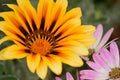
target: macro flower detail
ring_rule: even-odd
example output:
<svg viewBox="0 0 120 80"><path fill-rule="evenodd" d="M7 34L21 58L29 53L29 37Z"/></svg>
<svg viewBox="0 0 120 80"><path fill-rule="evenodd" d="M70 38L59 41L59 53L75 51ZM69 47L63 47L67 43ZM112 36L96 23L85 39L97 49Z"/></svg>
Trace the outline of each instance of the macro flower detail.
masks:
<svg viewBox="0 0 120 80"><path fill-rule="evenodd" d="M99 53L99 52L102 47L106 47L107 44L106 44L110 37L114 29L114 28L109 29L104 35L103 37L103 28L102 24L101 24L97 25L97 27L95 33L93 35L96 39L96 40L95 44L91 46L90 50L92 51L90 52L98 53Z"/></svg>
<svg viewBox="0 0 120 80"><path fill-rule="evenodd" d="M87 61L87 64L94 70L81 70L80 73L81 77L80 75L81 80L87 79L92 80L109 80L107 79L114 80L119 80L120 78L120 66L119 62L120 63L118 46L117 46L116 42L111 42L110 46L110 50L109 52L106 48L102 48L100 51L100 54L93 54L93 58L94 62L92 61Z"/></svg>
<svg viewBox="0 0 120 80"><path fill-rule="evenodd" d="M0 40L0 44L8 40L10 40L14 42L14 44L10 46L6 47L0 51L0 60L8 60L26 58L27 65L29 69L32 73L37 73L38 76L43 79L46 77L48 67L49 67L51 71L58 75L61 74L62 70L62 63L68 64L69 65L73 67L79 67L83 65L83 61L82 60L78 55L88 55L88 48L95 42L95 38L91 35L95 32L95 27L91 25L81 25L81 22L80 17L82 16L80 8L75 8L67 12L66 9L68 4L67 0L55 0L57 1L51 0L40 0L38 1L37 10L33 7L29 0L17 0L18 5L12 4L5 4L10 8L14 10L12 11L4 12L0 13L0 16L5 20L0 22L0 30L4 32L7 35L1 39Z"/></svg>

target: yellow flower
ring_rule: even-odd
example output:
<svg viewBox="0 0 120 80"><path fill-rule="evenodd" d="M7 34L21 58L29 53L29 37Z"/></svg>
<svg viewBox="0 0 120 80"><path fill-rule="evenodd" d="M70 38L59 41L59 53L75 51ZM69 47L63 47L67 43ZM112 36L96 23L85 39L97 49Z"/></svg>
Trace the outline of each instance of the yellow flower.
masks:
<svg viewBox="0 0 120 80"><path fill-rule="evenodd" d="M61 74L62 70L62 62L69 65L73 67L79 67L83 65L83 61L81 59L78 55L88 55L88 49L95 41L94 37L92 36L91 36L95 30L95 27L90 25L81 25L81 21L80 18L82 14L81 13L81 9L79 8L75 8L67 12L66 9L68 4L67 0L57 0L56 2L53 0L39 0L37 8L37 10L34 9L29 0L17 0L18 5L12 4L8 4L6 5L10 8L14 10L12 11L4 12L0 13L0 16L4 18L4 19L5 20L0 22L0 30L2 30L6 35L5 37L0 40L0 44L5 41L8 40L12 40L15 44L5 48L0 51L0 60L5 60L18 59L25 58L26 56L27 65L30 71L34 73L36 72L39 77L43 79L46 77L48 67L57 75Z"/></svg>

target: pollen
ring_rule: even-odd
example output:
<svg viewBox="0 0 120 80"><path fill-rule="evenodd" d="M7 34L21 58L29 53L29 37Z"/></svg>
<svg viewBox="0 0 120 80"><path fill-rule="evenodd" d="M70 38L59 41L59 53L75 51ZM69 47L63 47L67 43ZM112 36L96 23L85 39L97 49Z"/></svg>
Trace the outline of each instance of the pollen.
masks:
<svg viewBox="0 0 120 80"><path fill-rule="evenodd" d="M111 79L113 79L120 78L120 68L114 68L110 71L112 72L109 72L109 75Z"/></svg>
<svg viewBox="0 0 120 80"><path fill-rule="evenodd" d="M38 55L38 53L42 55L45 55L50 52L51 48L52 48L50 44L47 40L43 39L38 39L34 41L31 46L31 52L33 53L37 53Z"/></svg>

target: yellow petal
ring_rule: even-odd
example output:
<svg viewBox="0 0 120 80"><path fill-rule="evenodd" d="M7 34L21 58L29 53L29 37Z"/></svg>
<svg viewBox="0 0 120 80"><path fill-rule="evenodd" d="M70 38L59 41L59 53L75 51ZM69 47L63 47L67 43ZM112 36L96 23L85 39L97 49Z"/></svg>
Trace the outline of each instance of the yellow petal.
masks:
<svg viewBox="0 0 120 80"><path fill-rule="evenodd" d="M81 67L83 64L83 62L81 58L77 55L71 51L69 50L63 50L63 51L58 54L58 55L63 63L65 63L73 67Z"/></svg>
<svg viewBox="0 0 120 80"><path fill-rule="evenodd" d="M78 40L79 42L83 44L88 48L93 45L96 41L95 37L91 36L85 35L86 37L80 40Z"/></svg>
<svg viewBox="0 0 120 80"><path fill-rule="evenodd" d="M53 7L54 2L52 1L54 0L39 0L37 10L37 17L38 15L39 24L42 25L43 24L42 20L45 19L44 28L44 29L48 30L48 29L50 26L52 21L50 19L51 15L50 15L52 11L51 11Z"/></svg>
<svg viewBox="0 0 120 80"><path fill-rule="evenodd" d="M36 69L40 62L40 54L32 54L32 53L28 55L27 58L27 65L29 69L32 73L34 73Z"/></svg>
<svg viewBox="0 0 120 80"><path fill-rule="evenodd" d="M7 59L20 59L25 57L29 54L24 51L26 48L20 46L13 44L15 45L12 45L6 48L5 49L4 53L1 54L5 54L3 56Z"/></svg>
<svg viewBox="0 0 120 80"><path fill-rule="evenodd" d="M68 20L73 19L77 19L75 18L80 19L81 15L82 17L81 9L79 8L74 8L72 9L65 14L64 16L59 19L58 20L56 23L56 24L52 31L53 32L60 26L67 22ZM80 21L80 23L81 23L81 22Z"/></svg>
<svg viewBox="0 0 120 80"><path fill-rule="evenodd" d="M10 20L9 20L9 22L5 21L0 22L0 30L2 30L3 32L6 33L7 35L13 34L11 37L15 38L13 35L20 35L22 37L25 38L25 35L19 30L18 25L20 24L17 21L16 19L14 19L14 17L11 16L11 17L9 18ZM11 14L6 14L6 16ZM14 23L14 21L16 22ZM16 23L18 23L18 25ZM11 25L12 27L10 27ZM11 19L10 19L11 18Z"/></svg>
<svg viewBox="0 0 120 80"><path fill-rule="evenodd" d="M42 56L41 60L36 70L37 75L42 79L46 79L45 78L47 74L47 67L46 60L43 58L46 58Z"/></svg>
<svg viewBox="0 0 120 80"><path fill-rule="evenodd" d="M20 30L19 29L19 28L21 25L19 21L18 22L18 18L16 18L16 14L14 12L10 11L11 12L4 12L0 13L0 16L4 18L5 20L3 23L2 21L0 25L6 27L4 28L12 32L14 31L16 34L17 32L21 34ZM12 26L12 27L11 28L11 26Z"/></svg>
<svg viewBox="0 0 120 80"><path fill-rule="evenodd" d="M43 17L42 13L43 15L44 7L43 9L45 2L45 0L39 0L37 8L37 12L38 20L40 23L38 24L41 24L41 21Z"/></svg>
<svg viewBox="0 0 120 80"><path fill-rule="evenodd" d="M16 16L14 16L20 24L19 28L20 27L23 27L26 31L26 32L30 33L27 28L26 24L25 23L26 21L24 13L17 5L11 4L7 4L8 7L14 10ZM15 21L16 21L16 20L15 19ZM15 24L15 26L16 26L16 25Z"/></svg>
<svg viewBox="0 0 120 80"><path fill-rule="evenodd" d="M68 35L71 34L72 30L73 30L80 25L80 19L72 19L68 20L65 24L61 26L55 34L54 33L55 36L61 32L62 34L58 39Z"/></svg>
<svg viewBox="0 0 120 80"><path fill-rule="evenodd" d="M0 45L4 42L8 40L9 40L11 39L7 36L6 36L1 39L0 40Z"/></svg>
<svg viewBox="0 0 120 80"><path fill-rule="evenodd" d="M89 25L82 25L78 27L70 33L74 34L78 33L82 34L86 34L90 35L94 33L95 31L95 26Z"/></svg>
<svg viewBox="0 0 120 80"><path fill-rule="evenodd" d="M44 0L46 1L44 6L43 15L44 19L45 17L45 25L44 29L47 30L48 30L52 22L52 20L50 20L51 16L50 14L51 14L53 6L53 0ZM46 12L45 13L45 11L46 11Z"/></svg>
<svg viewBox="0 0 120 80"><path fill-rule="evenodd" d="M0 53L0 60L8 60L8 59L4 57L4 52L5 52L7 48L5 48L1 50Z"/></svg>
<svg viewBox="0 0 120 80"><path fill-rule="evenodd" d="M55 74L60 75L62 71L62 64L59 57L54 55L50 54L48 58L47 56L47 63L49 67Z"/></svg>
<svg viewBox="0 0 120 80"><path fill-rule="evenodd" d="M34 21L36 25L38 25L38 21L36 12L34 8L30 2L30 0L17 0L18 5L22 11L23 11L26 18L32 30L33 30L32 21L33 20ZM26 5L27 5L27 6L26 7Z"/></svg>
<svg viewBox="0 0 120 80"><path fill-rule="evenodd" d="M70 41L70 40L65 42L59 43L60 44L56 46L61 46L69 48L69 50L70 50L74 53L80 55L84 55L84 56L89 54L87 47L84 46L84 45L77 41ZM62 50L64 48L56 48L56 50Z"/></svg>
<svg viewBox="0 0 120 80"><path fill-rule="evenodd" d="M57 0L54 5L51 15L52 19L53 17L54 19L55 20L64 15L66 11L66 9L68 5L68 4L67 0Z"/></svg>
<svg viewBox="0 0 120 80"><path fill-rule="evenodd" d="M82 40L87 37L91 35L78 34L73 34L71 35L70 35L60 40L59 43L66 42L70 40L74 40L79 41L77 40Z"/></svg>
<svg viewBox="0 0 120 80"><path fill-rule="evenodd" d="M88 49L82 44L78 43L77 46L75 46L69 47L72 49L70 50L79 55L81 55L85 56L89 54Z"/></svg>

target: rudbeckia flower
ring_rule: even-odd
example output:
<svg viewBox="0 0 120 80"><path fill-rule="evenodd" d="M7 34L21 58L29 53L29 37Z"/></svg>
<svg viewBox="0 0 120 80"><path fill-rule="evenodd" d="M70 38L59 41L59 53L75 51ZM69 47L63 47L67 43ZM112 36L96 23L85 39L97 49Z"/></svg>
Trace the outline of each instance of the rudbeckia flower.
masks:
<svg viewBox="0 0 120 80"><path fill-rule="evenodd" d="M7 40L12 40L15 44L12 45L5 48L0 51L0 60L8 60L26 58L27 65L29 69L32 73L37 73L38 76L43 79L46 77L48 67L49 67L51 71L58 75L61 74L62 70L62 63L63 63L67 64L73 67L79 67L83 65L83 61L82 60L78 55L79 54L84 55L88 55L88 49L95 41L94 37L92 35L95 30L95 27L91 25L81 25L81 22L80 17L82 16L80 7L76 8L75 8L67 12L66 9L68 4L67 0L55 0L57 1L51 0L39 0L38 2L37 9L35 9L32 5L29 0L17 0L18 5L12 4L5 4L10 8L14 10L0 13L0 16L4 18L4 19L5 20L0 22L0 30L4 32L6 36L0 40L0 44L6 41Z"/></svg>
<svg viewBox="0 0 120 80"><path fill-rule="evenodd" d="M85 79L90 80L120 80L120 59L119 59L120 57L117 44L115 42L111 42L110 46L110 50L109 52L106 48L102 48L100 51L100 54L93 54L93 58L94 62L92 61L87 61L87 64L93 69L91 70L84 70L80 71L81 77L80 75L81 80L87 80Z"/></svg>
<svg viewBox="0 0 120 80"><path fill-rule="evenodd" d="M91 46L90 50L93 50L91 51L95 53L99 53L99 52L102 47L106 47L107 44L106 44L108 41L114 29L114 28L109 29L104 35L103 37L103 28L102 24L99 24L96 29L95 33L93 35L96 39L96 40L95 44Z"/></svg>

